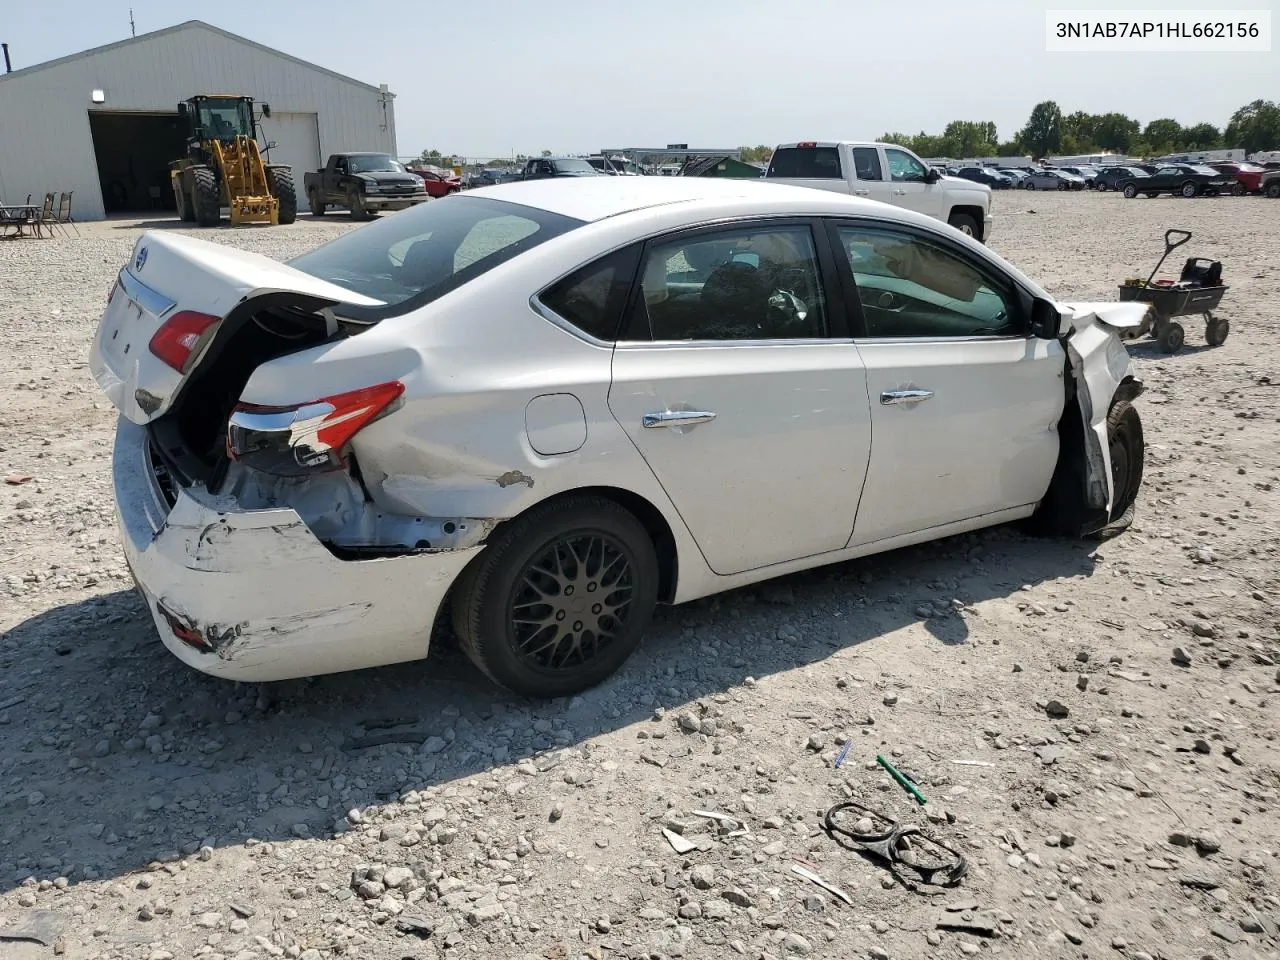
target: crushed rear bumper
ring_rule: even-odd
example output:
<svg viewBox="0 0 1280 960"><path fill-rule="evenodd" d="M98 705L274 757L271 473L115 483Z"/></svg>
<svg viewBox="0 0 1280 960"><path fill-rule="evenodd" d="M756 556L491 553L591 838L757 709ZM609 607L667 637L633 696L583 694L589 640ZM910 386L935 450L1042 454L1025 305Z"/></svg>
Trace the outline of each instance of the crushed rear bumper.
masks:
<svg viewBox="0 0 1280 960"><path fill-rule="evenodd" d="M425 658L433 622L452 582L481 547L367 560L344 560L333 556L292 509L243 510L230 498L211 495L199 487L166 489L155 471L146 429L120 418L112 465L118 519L126 560L166 647L183 662L211 675L242 681L271 681L343 671Z"/></svg>

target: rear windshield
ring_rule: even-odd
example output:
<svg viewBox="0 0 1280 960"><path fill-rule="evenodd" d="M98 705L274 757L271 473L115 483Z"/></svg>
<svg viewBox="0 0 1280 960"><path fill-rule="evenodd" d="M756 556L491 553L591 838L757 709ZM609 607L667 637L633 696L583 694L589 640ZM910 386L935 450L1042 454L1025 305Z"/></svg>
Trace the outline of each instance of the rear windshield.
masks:
<svg viewBox="0 0 1280 960"><path fill-rule="evenodd" d="M346 234L290 262L292 267L357 293L381 300L399 313L430 302L544 242L582 225L581 221L532 207L481 197L455 195L410 208L381 221ZM388 312L387 308L343 307L344 315L375 318Z"/></svg>
<svg viewBox="0 0 1280 960"><path fill-rule="evenodd" d="M816 179L842 179L838 147L796 147L779 149L774 153L766 176L777 178Z"/></svg>

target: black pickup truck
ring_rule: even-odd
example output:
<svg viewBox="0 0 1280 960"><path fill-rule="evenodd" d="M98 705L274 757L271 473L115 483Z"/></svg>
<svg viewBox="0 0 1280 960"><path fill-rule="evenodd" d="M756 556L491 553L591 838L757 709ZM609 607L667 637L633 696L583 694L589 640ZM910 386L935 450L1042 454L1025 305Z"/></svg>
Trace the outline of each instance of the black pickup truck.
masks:
<svg viewBox="0 0 1280 960"><path fill-rule="evenodd" d="M323 216L328 205L346 207L354 219L364 219L384 210L401 210L428 200L423 180L405 169L395 158L387 154L351 152L331 155L322 171L304 174L304 189L313 216Z"/></svg>

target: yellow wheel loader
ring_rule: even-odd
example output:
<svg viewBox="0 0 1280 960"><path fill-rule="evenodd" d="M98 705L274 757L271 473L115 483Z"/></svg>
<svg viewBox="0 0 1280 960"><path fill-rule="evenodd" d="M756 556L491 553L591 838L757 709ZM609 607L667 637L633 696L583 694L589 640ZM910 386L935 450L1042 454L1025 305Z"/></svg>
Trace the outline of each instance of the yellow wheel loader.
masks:
<svg viewBox="0 0 1280 960"><path fill-rule="evenodd" d="M290 166L265 163L256 137L257 129L253 98L227 95L198 95L178 104L178 112L187 124L187 157L171 162L171 180L180 219L203 226L216 226L221 220L221 207L229 207L231 223L293 223L296 217L296 193ZM270 107L262 104L262 115L270 118Z"/></svg>

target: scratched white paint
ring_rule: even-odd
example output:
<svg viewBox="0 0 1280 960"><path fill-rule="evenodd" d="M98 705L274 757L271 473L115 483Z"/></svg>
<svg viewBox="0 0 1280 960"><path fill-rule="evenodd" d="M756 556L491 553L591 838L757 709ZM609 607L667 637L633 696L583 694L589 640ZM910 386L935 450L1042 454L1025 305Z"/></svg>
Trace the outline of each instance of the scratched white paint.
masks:
<svg viewBox="0 0 1280 960"><path fill-rule="evenodd" d="M282 115L315 114L319 144L304 150L300 139L287 131L280 138L272 137L271 120L265 121L264 135L282 142L281 150L272 150L272 162L291 163L300 189L304 164L342 150L396 151L393 104L381 104L378 88L310 64L198 21L191 22L0 76L0 200L10 203L43 197L46 192L73 191L73 215L80 220L102 219L104 210L89 121L91 110L176 113L176 103L201 92L252 96ZM97 106L90 101L93 89L104 90L107 102Z"/></svg>

